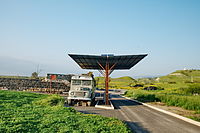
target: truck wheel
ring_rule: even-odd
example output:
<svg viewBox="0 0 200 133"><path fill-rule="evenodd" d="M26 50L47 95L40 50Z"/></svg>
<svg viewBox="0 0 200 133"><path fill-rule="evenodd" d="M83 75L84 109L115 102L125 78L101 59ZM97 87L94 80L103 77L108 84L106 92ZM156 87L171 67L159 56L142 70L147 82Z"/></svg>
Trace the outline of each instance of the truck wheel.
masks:
<svg viewBox="0 0 200 133"><path fill-rule="evenodd" d="M87 106L91 106L91 101L88 101L87 104Z"/></svg>
<svg viewBox="0 0 200 133"><path fill-rule="evenodd" d="M67 100L68 105L71 105L72 104L72 100L70 99Z"/></svg>

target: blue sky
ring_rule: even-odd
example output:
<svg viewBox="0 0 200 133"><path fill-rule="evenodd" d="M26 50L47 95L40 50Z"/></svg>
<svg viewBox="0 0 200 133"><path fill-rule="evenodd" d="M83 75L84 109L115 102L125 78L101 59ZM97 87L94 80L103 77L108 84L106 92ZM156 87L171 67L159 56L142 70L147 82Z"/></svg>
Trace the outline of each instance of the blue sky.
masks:
<svg viewBox="0 0 200 133"><path fill-rule="evenodd" d="M67 55L68 53L89 54L94 54L111 53L116 55L125 54L137 54L146 53L149 55L130 70L120 71L113 72L112 77L125 76L149 76L164 75L174 71L186 68L189 69L199 69L200 65L199 51L200 49L200 0L108 0L76 0L72 1L64 0L57 1L53 0L44 1L34 0L30 1L0 0L0 75L25 75L30 76L33 71L36 71L38 64L41 71L41 75L48 73L75 73L73 74L87 73L89 70L83 70ZM94 71L96 77L99 73Z"/></svg>

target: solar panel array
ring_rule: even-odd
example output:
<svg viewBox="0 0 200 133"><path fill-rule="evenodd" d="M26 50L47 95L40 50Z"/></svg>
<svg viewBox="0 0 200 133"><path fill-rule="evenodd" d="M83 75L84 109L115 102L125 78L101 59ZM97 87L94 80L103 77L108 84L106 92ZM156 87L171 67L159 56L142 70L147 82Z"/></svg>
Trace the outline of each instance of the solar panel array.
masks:
<svg viewBox="0 0 200 133"><path fill-rule="evenodd" d="M124 69L129 69L131 68L144 58L148 54L134 55L123 55L117 56L111 55L113 56L107 55L102 56L90 55L83 55L69 54L70 57L83 69L96 69L101 70L104 68L101 68L99 64L101 64L105 69L106 63L109 64L109 68L110 67L114 65L113 69L119 69L117 70Z"/></svg>

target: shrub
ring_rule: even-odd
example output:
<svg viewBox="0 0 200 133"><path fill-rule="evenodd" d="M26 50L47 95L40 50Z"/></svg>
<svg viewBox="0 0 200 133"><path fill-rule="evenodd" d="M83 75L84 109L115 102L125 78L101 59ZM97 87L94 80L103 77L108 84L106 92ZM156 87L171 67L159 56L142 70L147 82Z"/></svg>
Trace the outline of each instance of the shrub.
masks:
<svg viewBox="0 0 200 133"><path fill-rule="evenodd" d="M61 105L61 107L64 103L64 99L58 95L51 95L47 97L47 98L36 101L35 104L46 106L49 105L50 106L54 106Z"/></svg>
<svg viewBox="0 0 200 133"><path fill-rule="evenodd" d="M143 90L165 90L163 88L155 86L150 86L143 88Z"/></svg>
<svg viewBox="0 0 200 133"><path fill-rule="evenodd" d="M171 84L176 84L176 82L171 82L173 81L167 83Z"/></svg>
<svg viewBox="0 0 200 133"><path fill-rule="evenodd" d="M198 84L195 84L191 85L189 87L185 88L180 88L181 91L186 94L194 94L192 95L196 94L199 95L200 93L200 85Z"/></svg>
<svg viewBox="0 0 200 133"><path fill-rule="evenodd" d="M132 91L132 93L130 92L125 93L125 95L133 98L134 99L144 102L148 102L161 101L159 99L155 97L155 94L142 91L143 90L139 90L135 91Z"/></svg>
<svg viewBox="0 0 200 133"><path fill-rule="evenodd" d="M141 87L145 86L141 84L137 84L135 85L131 87Z"/></svg>
<svg viewBox="0 0 200 133"><path fill-rule="evenodd" d="M133 90L125 93L125 95L134 99L144 102L149 102L160 101L166 103L168 105L182 107L186 109L191 110L200 111L200 98L199 96L183 95L175 93L168 91L162 92L164 91L153 91L137 90Z"/></svg>

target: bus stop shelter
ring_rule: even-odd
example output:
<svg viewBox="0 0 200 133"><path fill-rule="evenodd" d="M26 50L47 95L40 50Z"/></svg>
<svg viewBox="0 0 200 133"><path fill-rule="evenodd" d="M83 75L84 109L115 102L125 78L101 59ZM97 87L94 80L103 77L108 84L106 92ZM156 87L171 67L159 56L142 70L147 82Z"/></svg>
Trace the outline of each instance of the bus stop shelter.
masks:
<svg viewBox="0 0 200 133"><path fill-rule="evenodd" d="M121 70L130 69L134 66L146 56L147 56L147 54L133 55L118 55L116 56L112 54L102 54L101 56L95 55L82 55L72 54L68 54L82 69L86 69L97 70L105 77L105 104L108 105L109 103L109 97L108 93L109 85L109 75L115 70Z"/></svg>

